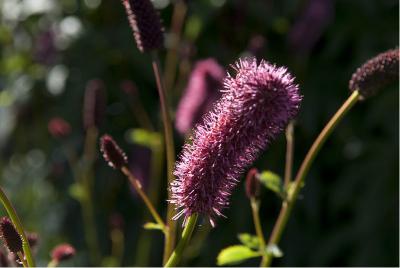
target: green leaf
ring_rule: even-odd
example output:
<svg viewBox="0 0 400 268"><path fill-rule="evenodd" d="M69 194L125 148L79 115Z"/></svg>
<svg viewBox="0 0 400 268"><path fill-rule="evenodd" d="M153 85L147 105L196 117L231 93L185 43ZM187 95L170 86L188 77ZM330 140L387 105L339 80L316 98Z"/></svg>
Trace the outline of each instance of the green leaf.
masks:
<svg viewBox="0 0 400 268"><path fill-rule="evenodd" d="M156 223L148 222L149 223L145 223L143 226L143 228L144 228L148 230L163 230L162 226Z"/></svg>
<svg viewBox="0 0 400 268"><path fill-rule="evenodd" d="M263 171L260 175L260 180L266 188L274 192L280 196L283 196L283 188L282 181L279 175L270 171L266 170L268 171Z"/></svg>
<svg viewBox="0 0 400 268"><path fill-rule="evenodd" d="M84 200L87 196L87 195L84 188L83 188L81 184L77 183L72 183L74 184L70 185L69 190L68 188L69 193L71 196L72 197L78 201L80 201Z"/></svg>
<svg viewBox="0 0 400 268"><path fill-rule="evenodd" d="M257 236L249 234L250 233L240 233L242 234L238 234L238 238L242 244L248 247L253 249L258 250L260 246L259 240Z"/></svg>
<svg viewBox="0 0 400 268"><path fill-rule="evenodd" d="M193 16L188 17L186 24L185 30L185 34L187 37L188 38L193 40L197 38L203 26L203 23L201 18L195 15L191 15Z"/></svg>
<svg viewBox="0 0 400 268"><path fill-rule="evenodd" d="M241 245L235 245L226 248L222 250L219 254L217 258L217 264L218 266L227 265L231 265L238 264L248 259L261 256L260 252L256 252L245 246Z"/></svg>
<svg viewBox="0 0 400 268"><path fill-rule="evenodd" d="M118 264L118 259L112 256L107 256L102 259L101 264L104 267L114 267L118 266L119 262Z"/></svg>
<svg viewBox="0 0 400 268"><path fill-rule="evenodd" d="M156 132L152 132L144 129L132 129L128 130L128 140L133 143L141 145L149 148L152 149L160 147L162 144L162 138L160 134Z"/></svg>
<svg viewBox="0 0 400 268"><path fill-rule="evenodd" d="M266 251L269 255L270 254L276 258L279 258L283 256L283 252L280 249L276 244L271 244L266 247Z"/></svg>

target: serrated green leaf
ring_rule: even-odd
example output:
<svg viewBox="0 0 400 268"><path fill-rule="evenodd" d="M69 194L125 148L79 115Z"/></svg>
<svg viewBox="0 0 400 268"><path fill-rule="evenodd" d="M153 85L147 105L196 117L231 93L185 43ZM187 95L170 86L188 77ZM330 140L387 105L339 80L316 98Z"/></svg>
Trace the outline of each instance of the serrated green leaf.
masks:
<svg viewBox="0 0 400 268"><path fill-rule="evenodd" d="M162 138L160 134L156 132L152 132L144 129L132 129L128 130L128 141L132 142L133 143L148 147L148 148L153 149L153 148L161 146L162 142Z"/></svg>
<svg viewBox="0 0 400 268"><path fill-rule="evenodd" d="M162 230L162 226L156 223L148 222L149 223L145 223L143 226L144 229L151 230Z"/></svg>
<svg viewBox="0 0 400 268"><path fill-rule="evenodd" d="M222 250L219 254L217 258L217 264L218 266L227 265L231 265L238 264L248 259L261 256L260 252L256 252L245 246L241 245L235 245L226 248Z"/></svg>
<svg viewBox="0 0 400 268"><path fill-rule="evenodd" d="M266 247L266 251L269 255L270 254L276 258L281 258L283 256L283 252L280 249L276 244L271 244Z"/></svg>
<svg viewBox="0 0 400 268"><path fill-rule="evenodd" d="M283 194L283 190L281 177L277 174L267 170L268 171L263 171L260 175L260 180L265 187L270 190L276 193L280 196L284 195Z"/></svg>
<svg viewBox="0 0 400 268"><path fill-rule="evenodd" d="M238 238L242 244L252 249L254 249L258 250L260 246L259 240L257 236L249 234L250 233L240 233L242 234L238 234Z"/></svg>

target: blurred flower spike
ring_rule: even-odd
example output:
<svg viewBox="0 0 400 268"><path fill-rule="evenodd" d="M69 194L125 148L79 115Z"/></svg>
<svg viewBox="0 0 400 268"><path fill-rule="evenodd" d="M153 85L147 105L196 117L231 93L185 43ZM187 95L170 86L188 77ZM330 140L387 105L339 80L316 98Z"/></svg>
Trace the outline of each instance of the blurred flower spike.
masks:
<svg viewBox="0 0 400 268"><path fill-rule="evenodd" d="M188 84L179 103L176 114L175 126L178 132L182 135L187 134L200 120L203 115L211 109L213 104L221 95L219 91L223 85L222 81L225 76L225 71L214 59L211 58L203 60L197 62L190 76Z"/></svg>
<svg viewBox="0 0 400 268"><path fill-rule="evenodd" d="M59 262L67 260L75 256L76 252L75 248L70 245L65 243L66 244L61 244L57 246L53 249L51 254L52 260L58 263Z"/></svg>
<svg viewBox="0 0 400 268"><path fill-rule="evenodd" d="M60 117L53 117L48 123L48 130L51 135L55 138L64 138L68 136L71 132L71 128L70 124Z"/></svg>

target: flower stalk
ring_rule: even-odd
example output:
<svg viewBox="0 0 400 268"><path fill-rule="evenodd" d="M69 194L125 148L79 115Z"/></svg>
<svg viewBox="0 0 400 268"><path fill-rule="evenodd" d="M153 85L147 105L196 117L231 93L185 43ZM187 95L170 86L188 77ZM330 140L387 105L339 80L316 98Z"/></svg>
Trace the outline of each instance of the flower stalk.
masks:
<svg viewBox="0 0 400 268"><path fill-rule="evenodd" d="M154 51L152 54L152 65L156 81L158 93L159 94L161 110L164 128L164 132L166 148L167 167L167 171L168 185L172 182L174 178L173 174L175 159L175 151L172 128L172 123L168 108L168 103L165 90L164 84L161 73L161 69L157 52ZM166 233L163 263L167 260L171 253L175 244L176 234L176 223L173 219L174 210L172 204L168 204L167 213L167 226L168 228Z"/></svg>
<svg viewBox="0 0 400 268"><path fill-rule="evenodd" d="M297 198L306 176L315 158L327 139L336 127L337 125L357 102L360 95L358 90L355 90L334 115L326 125L312 145L303 161L299 170L295 178L293 188L288 192L287 197L284 201L279 215L272 232L269 242L269 245L278 244L288 220L293 207L295 205ZM273 258L272 254L267 254L265 264L266 266L270 266Z"/></svg>
<svg viewBox="0 0 400 268"><path fill-rule="evenodd" d="M285 164L284 183L285 188L286 190L292 178L293 159L294 151L294 121L291 121L288 125L286 129L285 136L286 134L286 157Z"/></svg>
<svg viewBox="0 0 400 268"><path fill-rule="evenodd" d="M265 250L266 245L262 229L259 213L259 201L255 199L257 198L251 197L250 200L251 209L252 211L253 221L257 237L258 237L259 243L259 250L263 255L262 254L262 259L260 264L260 268L265 266L266 257Z"/></svg>
<svg viewBox="0 0 400 268"><path fill-rule="evenodd" d="M156 210L144 191L143 190L141 185L138 179L137 180L134 176L126 166L121 167L121 172L125 175L126 175L132 185L137 192L140 196L149 210L150 212L157 224L159 224L165 233L167 229L161 217Z"/></svg>
<svg viewBox="0 0 400 268"><path fill-rule="evenodd" d="M180 260L181 260L183 252L189 241L190 240L196 225L198 217L198 213L193 214L187 218L187 221L184 230L183 230L181 239L169 258L164 267L176 267Z"/></svg>

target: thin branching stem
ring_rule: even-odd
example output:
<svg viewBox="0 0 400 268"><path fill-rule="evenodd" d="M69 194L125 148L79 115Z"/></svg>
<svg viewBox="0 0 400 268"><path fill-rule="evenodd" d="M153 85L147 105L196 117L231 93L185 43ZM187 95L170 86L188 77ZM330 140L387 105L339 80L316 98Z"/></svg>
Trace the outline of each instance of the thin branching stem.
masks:
<svg viewBox="0 0 400 268"><path fill-rule="evenodd" d="M325 142L337 125L344 117L351 108L356 104L359 99L359 91L354 91L351 96L347 99L330 120L326 125L314 142L303 161L294 181L294 185L289 190L287 198L284 201L279 215L272 232L269 242L269 245L278 244L288 220L293 207L296 202L298 195L310 168L315 158ZM273 257L271 254L267 254L266 267L271 264Z"/></svg>
<svg viewBox="0 0 400 268"><path fill-rule="evenodd" d="M257 200L253 197L251 197L250 202L255 230L259 241L259 250L262 255L262 259L260 265L260 267L264 267L265 258L266 258L264 253L265 251L265 247L266 245L260 219L259 213L259 209L260 205L258 200Z"/></svg>
<svg viewBox="0 0 400 268"><path fill-rule="evenodd" d="M152 65L154 73L156 80L160 101L161 110L164 128L164 132L166 148L167 162L167 168L168 186L174 180L173 172L175 160L175 151L172 128L172 123L169 112L165 89L161 74L161 70L158 56L157 52L153 52L152 57ZM165 244L164 251L163 264L167 260L171 253L175 245L176 233L176 222L172 220L173 215L174 211L173 205L169 203L167 211L167 231L165 237ZM170 200L170 193L167 194Z"/></svg>
<svg viewBox="0 0 400 268"><path fill-rule="evenodd" d="M172 41L167 51L166 59L165 64L165 71L164 73L166 88L168 91L172 90L177 70L176 69L178 61L178 47L180 42L182 29L184 24L185 19L187 10L187 6L184 0L175 0L172 18L171 23L171 31Z"/></svg>
<svg viewBox="0 0 400 268"><path fill-rule="evenodd" d="M182 233L182 237L177 246L169 258L164 267L176 267L179 262L182 258L183 252L189 241L191 237L196 226L198 215L199 214L195 213L190 216L187 221L184 229Z"/></svg>
<svg viewBox="0 0 400 268"><path fill-rule="evenodd" d="M286 136L286 158L285 163L284 184L286 190L292 178L293 159L294 151L294 134L293 136L294 130L294 121L291 121L288 125L285 132Z"/></svg>
<svg viewBox="0 0 400 268"><path fill-rule="evenodd" d="M166 232L166 226L160 215L159 215L157 211L154 207L150 200L147 196L145 192L144 192L140 183L134 176L126 166L122 166L121 171L126 175L129 180L131 184L140 196L144 202L157 224L159 224L163 231Z"/></svg>

